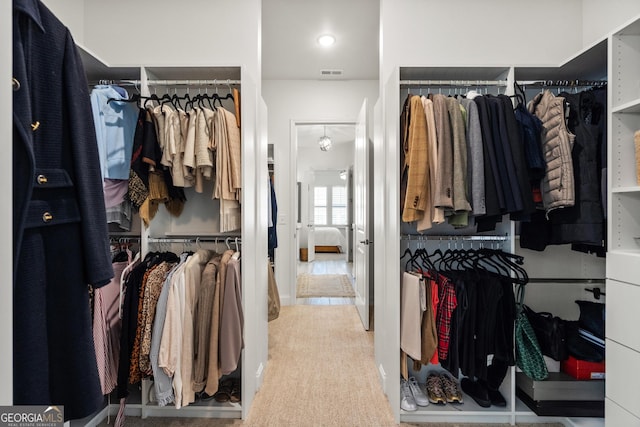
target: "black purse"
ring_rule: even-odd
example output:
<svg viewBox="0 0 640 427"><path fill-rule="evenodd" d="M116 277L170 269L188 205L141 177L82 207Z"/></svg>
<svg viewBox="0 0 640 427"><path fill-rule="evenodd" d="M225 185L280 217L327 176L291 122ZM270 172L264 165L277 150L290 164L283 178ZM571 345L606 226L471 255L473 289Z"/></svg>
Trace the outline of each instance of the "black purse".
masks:
<svg viewBox="0 0 640 427"><path fill-rule="evenodd" d="M524 307L525 313L535 333L541 348L543 354L557 361L562 361L568 359L567 334L566 321L548 312L536 312L526 305Z"/></svg>

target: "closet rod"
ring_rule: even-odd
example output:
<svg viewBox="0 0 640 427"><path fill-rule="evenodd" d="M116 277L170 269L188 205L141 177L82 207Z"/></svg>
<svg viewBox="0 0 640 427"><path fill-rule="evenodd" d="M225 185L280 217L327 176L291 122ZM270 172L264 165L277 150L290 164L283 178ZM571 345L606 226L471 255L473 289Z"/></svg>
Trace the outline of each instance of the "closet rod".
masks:
<svg viewBox="0 0 640 427"><path fill-rule="evenodd" d="M177 80L147 80L147 86L190 86L194 87L211 86L217 86L238 85L242 84L240 80L222 79L199 79ZM99 85L105 85L134 86L141 86L141 80L133 80L129 79L121 80L99 79L101 80L89 81L88 84L92 86Z"/></svg>
<svg viewBox="0 0 640 427"><path fill-rule="evenodd" d="M414 240L417 241L426 241L428 240L437 241L504 241L508 240L508 236L504 235L431 235L409 234L401 234L401 240L410 241Z"/></svg>
<svg viewBox="0 0 640 427"><path fill-rule="evenodd" d="M112 234L108 237L110 237L110 242L115 243L139 243L142 239L138 236L124 235L116 235Z"/></svg>
<svg viewBox="0 0 640 427"><path fill-rule="evenodd" d="M180 243L184 244L191 243L215 243L236 242L241 243L241 236L220 235L222 236L215 237L209 236L201 238L200 237L192 238L148 238L148 243Z"/></svg>
<svg viewBox="0 0 640 427"><path fill-rule="evenodd" d="M598 87L602 87L607 85L607 80L581 80L577 79L575 80L538 80L520 81L516 81L517 84L521 86L551 87L590 87L594 86Z"/></svg>
<svg viewBox="0 0 640 427"><path fill-rule="evenodd" d="M573 283L582 284L602 284L606 283L606 279L600 278L529 278L529 283L560 283L569 284Z"/></svg>
<svg viewBox="0 0 640 427"><path fill-rule="evenodd" d="M400 80L400 86L431 86L440 87L444 86L471 87L476 87L481 86L485 87L502 86L507 86L507 80Z"/></svg>
<svg viewBox="0 0 640 427"><path fill-rule="evenodd" d="M147 86L193 86L197 87L202 86L208 86L231 85L241 85L241 80L219 79L208 80L200 79L190 79L188 80L147 80Z"/></svg>
<svg viewBox="0 0 640 427"><path fill-rule="evenodd" d="M88 81L89 86L104 85L108 85L129 86L140 86L140 80L128 80L101 79L98 80Z"/></svg>

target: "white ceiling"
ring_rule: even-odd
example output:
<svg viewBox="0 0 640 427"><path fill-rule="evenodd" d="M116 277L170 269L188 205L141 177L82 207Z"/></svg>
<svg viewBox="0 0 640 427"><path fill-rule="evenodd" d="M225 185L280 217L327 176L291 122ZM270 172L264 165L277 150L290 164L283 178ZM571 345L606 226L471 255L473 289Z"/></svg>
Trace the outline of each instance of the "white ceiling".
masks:
<svg viewBox="0 0 640 427"><path fill-rule="evenodd" d="M312 125L299 125L296 127L297 133L297 140L298 148L311 148L318 147L318 139L324 135L331 137L333 146L336 147L342 144L353 144L355 137L355 125L328 125L314 124Z"/></svg>
<svg viewBox="0 0 640 427"><path fill-rule="evenodd" d="M320 69L339 69L345 71L340 79L353 80L378 80L379 12L379 0L262 0L262 78L267 80L278 79L321 79ZM336 42L331 48L323 48L317 44L317 38L326 32L336 36Z"/></svg>

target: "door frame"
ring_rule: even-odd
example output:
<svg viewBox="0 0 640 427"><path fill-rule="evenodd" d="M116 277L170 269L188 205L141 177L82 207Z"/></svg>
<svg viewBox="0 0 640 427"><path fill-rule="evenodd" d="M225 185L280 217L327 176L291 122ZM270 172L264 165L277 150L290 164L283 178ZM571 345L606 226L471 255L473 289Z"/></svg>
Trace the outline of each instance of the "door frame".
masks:
<svg viewBox="0 0 640 427"><path fill-rule="evenodd" d="M289 292L291 305L297 305L296 291L298 250L297 245L298 232L297 227L297 209L298 203L297 196L297 156L298 152L297 133L298 126L311 125L350 125L355 127L358 122L347 120L290 120L290 171L289 194L293 195L294 199L290 205L289 220L289 231L293 241L291 242L290 249L288 256L291 261L289 264L290 268L288 274Z"/></svg>

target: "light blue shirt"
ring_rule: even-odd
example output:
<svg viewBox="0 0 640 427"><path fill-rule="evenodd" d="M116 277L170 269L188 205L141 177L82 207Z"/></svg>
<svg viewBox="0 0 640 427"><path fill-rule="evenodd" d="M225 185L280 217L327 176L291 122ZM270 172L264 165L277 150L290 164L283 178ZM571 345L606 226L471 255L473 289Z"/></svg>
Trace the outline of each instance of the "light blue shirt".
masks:
<svg viewBox="0 0 640 427"><path fill-rule="evenodd" d="M139 109L135 103L117 101L127 98L127 93L120 88L116 88L108 85L98 85L91 91L91 103L98 146L102 178L128 180L133 143ZM108 103L109 98L115 99Z"/></svg>

